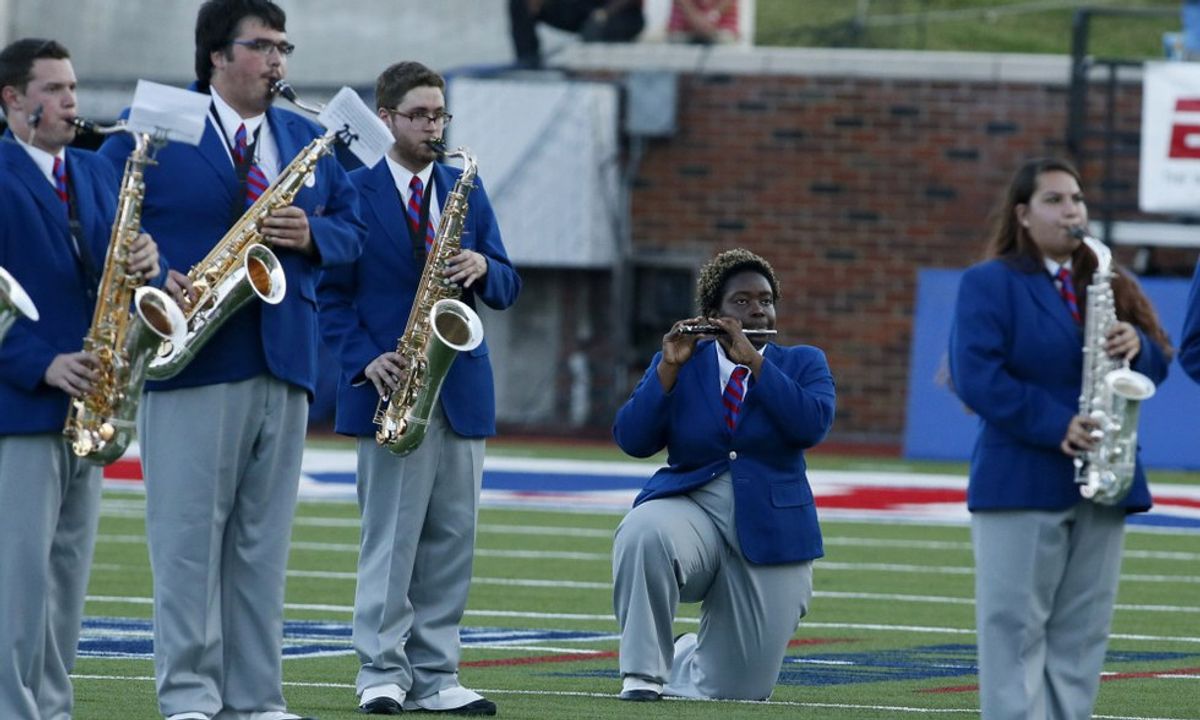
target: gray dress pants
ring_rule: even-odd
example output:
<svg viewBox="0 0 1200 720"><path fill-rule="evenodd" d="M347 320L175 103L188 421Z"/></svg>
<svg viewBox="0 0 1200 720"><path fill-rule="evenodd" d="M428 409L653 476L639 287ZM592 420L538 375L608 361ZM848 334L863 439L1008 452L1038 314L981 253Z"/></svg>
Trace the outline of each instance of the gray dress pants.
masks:
<svg viewBox="0 0 1200 720"><path fill-rule="evenodd" d="M362 524L352 637L361 665L356 682L358 694L371 687L395 683L411 699L421 699L457 685L460 653L459 625L465 609L471 579L478 502L481 487L485 440L455 435L439 406L432 414L424 441L414 452L401 458L378 446L373 436L358 439L357 485Z"/></svg>
<svg viewBox="0 0 1200 720"><path fill-rule="evenodd" d="M771 696L789 640L806 612L812 595L812 562L766 565L753 565L742 556L735 526L733 491L728 472L689 494L647 501L631 510L618 527L613 544L614 605L621 632L619 665L622 676L634 675L665 684L665 694L684 697L763 700ZM676 655L672 638L672 624L680 602L702 602L697 643Z"/></svg>
<svg viewBox="0 0 1200 720"><path fill-rule="evenodd" d="M285 575L307 420L307 392L270 376L262 375L245 381L146 393L139 412L139 433L147 496L147 533L153 574L155 671L161 713L200 712L208 716L285 709L282 687L282 634Z"/></svg>
<svg viewBox="0 0 1200 720"><path fill-rule="evenodd" d="M976 615L981 708L984 720L1087 720L1096 699L1118 584L1125 524L1125 510L1082 501L1066 511L989 511L972 513L972 534L976 563Z"/></svg>
<svg viewBox="0 0 1200 720"><path fill-rule="evenodd" d="M54 433L0 437L0 718L7 720L68 720L72 717L73 693L69 675L74 665L98 523L102 467L77 459L61 434Z"/></svg>

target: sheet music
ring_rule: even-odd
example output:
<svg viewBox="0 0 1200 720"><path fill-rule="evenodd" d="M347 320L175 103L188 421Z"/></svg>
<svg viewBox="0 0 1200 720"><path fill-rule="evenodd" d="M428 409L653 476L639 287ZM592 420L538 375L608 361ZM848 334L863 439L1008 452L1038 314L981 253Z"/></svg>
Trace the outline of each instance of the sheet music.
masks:
<svg viewBox="0 0 1200 720"><path fill-rule="evenodd" d="M350 87L342 87L316 118L328 130L340 131L347 127L352 135L348 147L365 166L372 167L380 161L394 140L386 125L363 101Z"/></svg>
<svg viewBox="0 0 1200 720"><path fill-rule="evenodd" d="M138 80L127 125L131 131L165 135L167 140L198 145L204 132L210 100L208 96L187 90L144 80Z"/></svg>

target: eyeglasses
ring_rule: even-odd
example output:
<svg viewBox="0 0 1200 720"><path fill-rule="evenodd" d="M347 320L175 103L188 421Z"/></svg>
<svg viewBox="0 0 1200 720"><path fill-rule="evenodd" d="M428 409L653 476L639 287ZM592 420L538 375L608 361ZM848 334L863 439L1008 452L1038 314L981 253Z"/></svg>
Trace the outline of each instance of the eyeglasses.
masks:
<svg viewBox="0 0 1200 720"><path fill-rule="evenodd" d="M451 114L440 111L436 113L416 112L411 113L389 108L385 110L391 114L406 118L412 123L416 123L420 121L425 121L436 125L443 126L449 123L453 116Z"/></svg>
<svg viewBox="0 0 1200 720"><path fill-rule="evenodd" d="M259 38L251 40L232 40L230 44L239 45L247 48L252 51L264 56L269 56L272 50L278 51L281 56L289 56L295 51L296 47L294 44L284 41L276 43L266 39Z"/></svg>

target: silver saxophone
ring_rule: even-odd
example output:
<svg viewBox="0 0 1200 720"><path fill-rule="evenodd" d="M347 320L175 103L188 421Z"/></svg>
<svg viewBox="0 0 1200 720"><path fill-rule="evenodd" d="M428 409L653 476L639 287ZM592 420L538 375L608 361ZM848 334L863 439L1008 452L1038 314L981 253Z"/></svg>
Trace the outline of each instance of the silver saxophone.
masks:
<svg viewBox="0 0 1200 720"><path fill-rule="evenodd" d="M10 328L21 316L33 321L37 321L39 317L36 307L23 288L8 271L0 266L0 344Z"/></svg>
<svg viewBox="0 0 1200 720"><path fill-rule="evenodd" d="M1087 291L1086 321L1083 351L1083 368L1079 413L1097 421L1099 428L1093 434L1097 441L1094 448L1075 457L1075 480L1083 497L1101 505L1116 505L1122 502L1132 486L1136 461L1138 420L1141 402L1153 396L1156 390L1155 383L1145 375L1130 369L1128 360L1111 358L1104 348L1107 331L1117 320L1111 282L1113 273L1112 253L1104 244L1077 226L1069 232L1088 247L1097 259L1097 267Z"/></svg>

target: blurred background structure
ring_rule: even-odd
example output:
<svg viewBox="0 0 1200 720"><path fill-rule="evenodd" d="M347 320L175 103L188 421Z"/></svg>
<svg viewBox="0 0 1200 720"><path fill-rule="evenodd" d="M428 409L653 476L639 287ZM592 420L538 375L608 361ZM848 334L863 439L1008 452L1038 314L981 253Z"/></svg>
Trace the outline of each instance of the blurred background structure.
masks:
<svg viewBox="0 0 1200 720"><path fill-rule="evenodd" d="M742 245L771 259L782 279L781 341L825 348L838 383L840 406L831 441L924 456L940 441L952 457L969 451L949 429L974 428L937 377L938 323L945 319L956 275L918 303L924 271L958 271L980 257L988 209L1022 157L1063 154L1083 166L1096 233L1116 246L1118 260L1141 271L1168 321L1183 308L1166 309L1195 263L1200 231L1187 212L1146 214L1138 205L1143 63L1196 53L1200 28L1183 24L1197 6L1192 0L1007 0L736 0L739 35L732 43L683 44L667 42L672 0L644 0L646 30L632 43L583 43L578 36L541 27L543 69L516 69L505 0L280 0L296 50L288 75L303 97L317 101L350 84L371 103L374 78L384 66L401 59L419 59L449 76L450 142L473 148L511 253L527 284L514 312L483 315L497 377L502 432L601 438L673 320L693 313L694 280L699 264L720 250ZM0 0L0 41L54 34L71 49L80 82L81 114L111 120L129 101L137 78L182 85L192 80L192 27L199 0ZM1196 407L1200 392L1178 373L1144 411L1147 422L1179 423L1174 405ZM1179 458L1173 445L1154 455L1154 430L1142 431L1151 463L1200 466L1200 456ZM314 427L328 427L331 400L325 392L314 407Z"/></svg>

